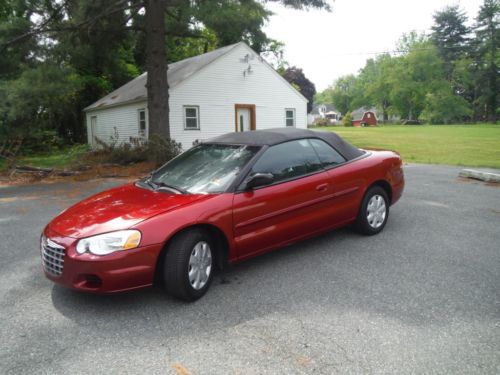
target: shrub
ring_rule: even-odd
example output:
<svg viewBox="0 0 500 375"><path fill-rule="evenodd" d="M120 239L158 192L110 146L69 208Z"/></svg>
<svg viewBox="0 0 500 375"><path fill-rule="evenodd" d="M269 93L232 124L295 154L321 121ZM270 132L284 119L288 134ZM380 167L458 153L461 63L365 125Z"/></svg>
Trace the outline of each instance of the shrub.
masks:
<svg viewBox="0 0 500 375"><path fill-rule="evenodd" d="M422 123L421 121L417 120L410 120L406 119L402 121L402 125L421 125Z"/></svg>
<svg viewBox="0 0 500 375"><path fill-rule="evenodd" d="M328 119L324 118L318 118L313 122L313 126L323 127L327 126L331 126L332 125L329 121Z"/></svg>
<svg viewBox="0 0 500 375"><path fill-rule="evenodd" d="M349 113L346 113L342 120L342 124L347 127L353 126L352 122L353 118L351 112L347 112Z"/></svg>
<svg viewBox="0 0 500 375"><path fill-rule="evenodd" d="M182 145L171 139L165 139L156 135L152 135L149 141L138 139L132 139L130 143L119 143L119 137L115 130L115 134L110 138L110 142L105 142L97 137L95 139L100 148L92 153L92 157L101 163L112 163L124 165L140 162L148 161L154 163L157 167L170 160L182 152Z"/></svg>
<svg viewBox="0 0 500 375"><path fill-rule="evenodd" d="M64 140L58 135L56 131L52 130L42 130L38 129L28 133L27 135L23 137L23 141L21 149L21 153L24 155L41 154L48 154L63 148L64 144Z"/></svg>
<svg viewBox="0 0 500 375"><path fill-rule="evenodd" d="M159 166L170 160L178 155L182 152L182 145L179 143L171 139L166 139L157 135L152 135L149 140L146 144L147 156L147 160L154 163L155 165Z"/></svg>

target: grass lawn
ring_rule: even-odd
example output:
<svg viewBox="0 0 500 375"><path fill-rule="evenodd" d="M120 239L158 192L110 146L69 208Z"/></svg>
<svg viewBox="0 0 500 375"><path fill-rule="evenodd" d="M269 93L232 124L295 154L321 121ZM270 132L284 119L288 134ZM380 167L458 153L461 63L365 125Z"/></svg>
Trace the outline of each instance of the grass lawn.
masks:
<svg viewBox="0 0 500 375"><path fill-rule="evenodd" d="M401 154L405 162L485 167L500 168L500 125L482 125L440 125L404 126L390 125L386 126L358 128L352 127L333 127L319 128L333 131L360 148L374 148L394 150Z"/></svg>
<svg viewBox="0 0 500 375"><path fill-rule="evenodd" d="M21 165L27 165L37 167L41 167L61 169L77 164L81 157L86 153L88 149L87 145L76 145L69 148L46 155L20 157L16 164ZM0 172L8 166L4 159L0 159Z"/></svg>
<svg viewBox="0 0 500 375"><path fill-rule="evenodd" d="M329 130L334 131L358 147L395 150L401 154L405 162L425 163L500 168L500 125L440 125L406 126L391 125L385 126L359 128L351 127L334 127L316 128L320 130ZM17 164L60 169L77 164L83 155L88 149L88 145L76 145L67 149L47 155L21 157ZM6 162L0 158L0 172L6 168Z"/></svg>

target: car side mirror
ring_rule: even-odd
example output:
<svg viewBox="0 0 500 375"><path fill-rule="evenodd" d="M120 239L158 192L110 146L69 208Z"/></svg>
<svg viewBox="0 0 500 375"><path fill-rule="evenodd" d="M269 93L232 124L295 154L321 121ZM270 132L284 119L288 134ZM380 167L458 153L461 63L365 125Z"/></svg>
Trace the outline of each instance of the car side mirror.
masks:
<svg viewBox="0 0 500 375"><path fill-rule="evenodd" d="M271 184L274 180L274 175L270 173L256 173L252 175L251 175L246 182L246 187L245 185L246 190L250 190L259 187Z"/></svg>

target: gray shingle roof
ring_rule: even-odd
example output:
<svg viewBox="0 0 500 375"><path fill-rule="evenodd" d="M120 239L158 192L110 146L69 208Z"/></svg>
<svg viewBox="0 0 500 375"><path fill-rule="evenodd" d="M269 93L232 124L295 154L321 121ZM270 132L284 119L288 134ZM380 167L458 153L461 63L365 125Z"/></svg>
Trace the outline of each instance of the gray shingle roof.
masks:
<svg viewBox="0 0 500 375"><path fill-rule="evenodd" d="M329 112L331 111L338 112L338 111L333 104L316 104L311 111L310 114L316 115L319 114L319 107L323 106L327 109L326 110L325 112Z"/></svg>
<svg viewBox="0 0 500 375"><path fill-rule="evenodd" d="M179 61L168 65L168 77L169 87L172 88L189 77L202 68L228 52L240 43L237 43L232 45L226 46L207 53ZM99 108L103 108L141 100L147 100L147 94L146 86L147 78L147 73L144 73L122 86L90 105L84 109L85 111Z"/></svg>

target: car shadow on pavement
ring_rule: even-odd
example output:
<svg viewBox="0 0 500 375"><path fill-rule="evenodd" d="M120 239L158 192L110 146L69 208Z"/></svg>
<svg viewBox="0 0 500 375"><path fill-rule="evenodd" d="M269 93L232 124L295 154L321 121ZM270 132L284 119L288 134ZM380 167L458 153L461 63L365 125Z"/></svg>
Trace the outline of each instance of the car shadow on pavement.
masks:
<svg viewBox="0 0 500 375"><path fill-rule="evenodd" d="M364 238L347 229L340 229L321 236L294 244L232 266L227 270L216 274L209 290L204 297L193 303L186 303L170 297L158 286L129 292L109 295L91 294L72 290L53 284L51 295L53 306L64 316L79 325L90 325L100 321L106 322L106 326L120 326L119 321L134 322L129 327L136 326L147 320L162 322L171 328L184 325L184 321L195 321L199 319L200 314L208 317L212 325L231 325L254 319L266 314L289 309L289 297L294 296L295 303L301 299L308 300L313 297L306 286L308 279L313 282L311 287L316 289L317 275L311 279L310 267L315 267L324 262L323 257L328 254L334 259L338 251L345 251L336 247L344 242ZM332 294L332 301L336 300ZM196 328L204 330L201 326Z"/></svg>
<svg viewBox="0 0 500 375"><path fill-rule="evenodd" d="M468 318L468 310L474 310L478 300L494 293L494 274L492 284L470 294L472 286L466 281L472 277L475 270L461 268L457 261L441 255L434 249L432 263L424 256L425 242L408 244L399 242L398 235L402 230L418 233L420 229L395 211L385 230L377 236L367 237L356 234L349 228L340 229L278 250L241 263L214 277L212 286L203 298L193 303L184 303L168 297L158 287L115 295L97 295L80 293L54 286L52 292L53 305L63 315L77 324L91 329L123 330L123 321L127 322L127 329L142 334L144 330L155 329L154 336L159 330L167 336L184 335L186 327L197 332L209 332L213 329L233 326L274 314L291 314L308 311L344 314L373 314L411 326L446 325L456 318ZM491 306L485 306L480 312L484 318L491 318ZM456 267L462 272L463 285L456 285ZM152 326L147 322L156 322Z"/></svg>

